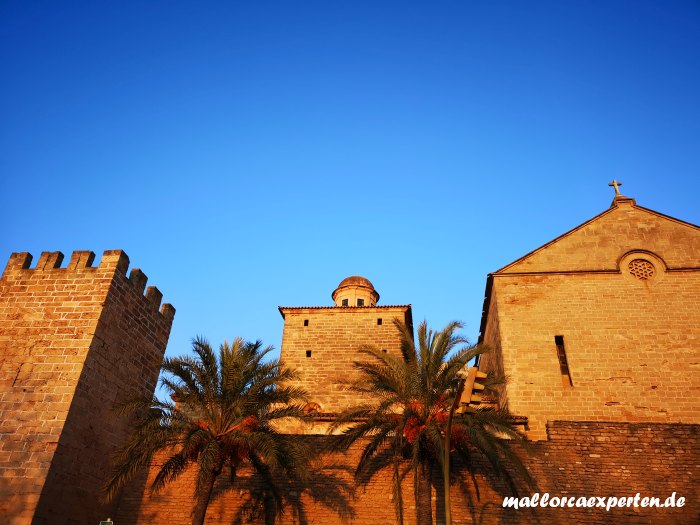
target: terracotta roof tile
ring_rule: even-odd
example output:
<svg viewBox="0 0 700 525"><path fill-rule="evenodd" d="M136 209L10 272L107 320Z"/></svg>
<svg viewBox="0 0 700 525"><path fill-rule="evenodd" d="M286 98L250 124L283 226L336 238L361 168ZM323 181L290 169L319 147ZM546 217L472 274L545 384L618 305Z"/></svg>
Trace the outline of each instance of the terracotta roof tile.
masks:
<svg viewBox="0 0 700 525"><path fill-rule="evenodd" d="M406 304L402 305L388 305L366 306L351 306L341 307L333 305L334 306L278 306L278 309L284 318L284 311L295 310L328 310L332 309L342 311L349 311L351 312L360 310L367 311L371 309L378 310L395 309L399 308L406 309L411 309L412 304Z"/></svg>

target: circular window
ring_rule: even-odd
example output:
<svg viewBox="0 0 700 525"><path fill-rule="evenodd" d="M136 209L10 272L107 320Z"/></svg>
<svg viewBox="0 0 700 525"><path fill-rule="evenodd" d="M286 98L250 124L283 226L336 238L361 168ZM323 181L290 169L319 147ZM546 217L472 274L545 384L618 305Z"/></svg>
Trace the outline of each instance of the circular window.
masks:
<svg viewBox="0 0 700 525"><path fill-rule="evenodd" d="M636 278L640 280L646 281L652 279L655 274L655 269L654 265L650 262L644 259L634 259L629 262L628 266L630 274Z"/></svg>
<svg viewBox="0 0 700 525"><path fill-rule="evenodd" d="M648 288L657 284L664 278L667 266L662 258L655 254L646 250L632 250L623 255L618 261L618 269L625 279L631 281Z"/></svg>

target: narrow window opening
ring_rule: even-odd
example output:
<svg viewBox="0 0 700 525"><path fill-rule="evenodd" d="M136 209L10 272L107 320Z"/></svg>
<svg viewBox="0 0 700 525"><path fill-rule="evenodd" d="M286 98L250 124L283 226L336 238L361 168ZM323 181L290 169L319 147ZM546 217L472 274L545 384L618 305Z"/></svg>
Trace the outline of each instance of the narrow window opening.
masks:
<svg viewBox="0 0 700 525"><path fill-rule="evenodd" d="M382 325L383 320L381 319L383 318L378 318L377 321L377 325Z"/></svg>
<svg viewBox="0 0 700 525"><path fill-rule="evenodd" d="M364 306L364 299L357 299L357 306Z"/></svg>
<svg viewBox="0 0 700 525"><path fill-rule="evenodd" d="M341 304L343 305L341 306L349 306L349 300L347 299L343 299Z"/></svg>
<svg viewBox="0 0 700 525"><path fill-rule="evenodd" d="M306 350L306 357L309 358L311 357L312 353L312 351L310 350Z"/></svg>
<svg viewBox="0 0 700 525"><path fill-rule="evenodd" d="M388 353L387 349L382 349L383 354L384 353Z"/></svg>
<svg viewBox="0 0 700 525"><path fill-rule="evenodd" d="M303 325L306 326L304 327L309 326L309 320L307 319L305 319L303 323Z"/></svg>
<svg viewBox="0 0 700 525"><path fill-rule="evenodd" d="M573 383L570 372L567 359L564 342L564 337L561 335L555 335L555 343L557 350L557 355L559 363L562 380L562 384L567 387L573 387Z"/></svg>

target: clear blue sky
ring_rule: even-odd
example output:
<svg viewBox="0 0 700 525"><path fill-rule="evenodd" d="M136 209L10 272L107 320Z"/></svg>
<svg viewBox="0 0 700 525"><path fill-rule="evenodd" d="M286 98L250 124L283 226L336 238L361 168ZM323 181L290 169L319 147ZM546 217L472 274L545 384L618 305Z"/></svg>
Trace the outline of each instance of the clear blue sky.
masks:
<svg viewBox="0 0 700 525"><path fill-rule="evenodd" d="M415 318L439 327L452 319L464 320L469 337L477 337L486 275L609 207L614 192L606 184L615 177L639 204L696 224L700 222L700 3L631 1L523 2L452 1L440 2L43 2L3 0L0 4L0 196L0 266L13 251L54 251L123 249L178 310L167 353L187 352L191 337L201 333L217 344L238 335L280 346L283 323L276 306L329 305L331 292L342 278L356 273L368 277L382 295L380 304L413 304Z"/></svg>

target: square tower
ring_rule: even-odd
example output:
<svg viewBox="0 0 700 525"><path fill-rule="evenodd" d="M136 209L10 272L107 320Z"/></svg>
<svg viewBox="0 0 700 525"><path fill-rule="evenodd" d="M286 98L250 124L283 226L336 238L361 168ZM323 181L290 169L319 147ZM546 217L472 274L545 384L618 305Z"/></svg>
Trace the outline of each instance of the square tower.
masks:
<svg viewBox="0 0 700 525"><path fill-rule="evenodd" d="M377 306L379 296L370 281L363 277L353 276L343 280L333 293L334 306L279 307L284 323L281 357L286 365L296 370L298 377L294 384L307 390L314 411L322 418L329 418L358 403L357 393L348 391L346 385L358 377L353 362L364 359L359 350L365 346L371 346L397 356L401 356L400 335L393 321L398 320L412 328L411 305Z"/></svg>
<svg viewBox="0 0 700 525"><path fill-rule="evenodd" d="M127 421L111 412L115 402L138 395L151 395L154 391L175 311L169 303L160 306L162 293L150 286L144 295L147 278L138 268L125 275L130 261L124 251L105 251L98 267L93 267L94 253L84 251L74 252L66 268L61 268L63 253L43 252L35 268L30 268L32 257L27 253L13 253L0 280L0 522L5 524L96 523L112 514L117 503L105 504L101 498L101 490L111 471L111 455L127 434Z"/></svg>

